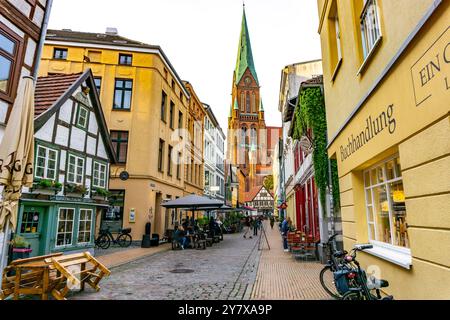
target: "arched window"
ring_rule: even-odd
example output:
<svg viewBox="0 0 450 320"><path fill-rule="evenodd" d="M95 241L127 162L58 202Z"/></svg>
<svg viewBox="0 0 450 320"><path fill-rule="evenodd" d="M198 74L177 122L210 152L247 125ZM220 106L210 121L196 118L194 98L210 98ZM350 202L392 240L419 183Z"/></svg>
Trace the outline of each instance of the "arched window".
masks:
<svg viewBox="0 0 450 320"><path fill-rule="evenodd" d="M252 150L256 150L257 142L257 129L254 127L252 127L251 130L250 135Z"/></svg>
<svg viewBox="0 0 450 320"><path fill-rule="evenodd" d="M250 95L247 91L246 98L246 111L247 113L251 113L250 99Z"/></svg>

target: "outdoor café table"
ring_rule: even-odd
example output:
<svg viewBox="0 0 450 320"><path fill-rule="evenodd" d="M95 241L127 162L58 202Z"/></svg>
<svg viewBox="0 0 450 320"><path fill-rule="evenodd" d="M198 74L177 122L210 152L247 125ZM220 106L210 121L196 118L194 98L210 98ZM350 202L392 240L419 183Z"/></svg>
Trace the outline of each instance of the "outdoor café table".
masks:
<svg viewBox="0 0 450 320"><path fill-rule="evenodd" d="M50 275L51 270L55 270L52 263L46 263L44 258L51 256L58 256L63 254L61 253L51 255L15 261L11 263L11 268L15 271L14 284L14 290L13 299L18 300L21 294L28 295L40 295L42 300L47 300L49 291L51 290L55 283L51 284Z"/></svg>

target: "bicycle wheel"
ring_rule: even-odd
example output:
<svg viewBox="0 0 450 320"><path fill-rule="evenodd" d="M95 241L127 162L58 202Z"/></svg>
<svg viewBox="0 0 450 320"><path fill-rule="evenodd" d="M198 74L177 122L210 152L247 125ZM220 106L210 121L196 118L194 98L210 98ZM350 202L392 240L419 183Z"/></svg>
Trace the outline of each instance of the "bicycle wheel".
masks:
<svg viewBox="0 0 450 320"><path fill-rule="evenodd" d="M108 236L104 235L100 235L97 239L96 241L96 245L101 248L104 249L108 249L110 246L110 240Z"/></svg>
<svg viewBox="0 0 450 320"><path fill-rule="evenodd" d="M325 291L332 297L335 299L339 299L342 297L337 290L335 284L333 272L329 266L326 266L321 270L320 275L320 282Z"/></svg>
<svg viewBox="0 0 450 320"><path fill-rule="evenodd" d="M132 237L128 234L121 234L117 239L117 243L118 243L120 247L127 247L131 245L132 241Z"/></svg>
<svg viewBox="0 0 450 320"><path fill-rule="evenodd" d="M367 299L364 299L364 295L361 294L361 292L348 291L342 296L341 300L365 300Z"/></svg>

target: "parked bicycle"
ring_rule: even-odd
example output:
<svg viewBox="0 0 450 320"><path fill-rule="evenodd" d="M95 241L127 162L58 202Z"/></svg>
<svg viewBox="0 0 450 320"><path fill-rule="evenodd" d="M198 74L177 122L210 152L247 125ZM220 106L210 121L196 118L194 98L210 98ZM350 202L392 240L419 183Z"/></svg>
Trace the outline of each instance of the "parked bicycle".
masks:
<svg viewBox="0 0 450 320"><path fill-rule="evenodd" d="M132 238L130 234L131 232L131 228L120 229L118 234L115 239L110 230L109 226L105 229L101 229L99 235L95 241L95 245L100 248L104 249L108 249L112 243L117 244L121 247L129 247L132 242Z"/></svg>
<svg viewBox="0 0 450 320"><path fill-rule="evenodd" d="M367 278L367 274L361 267L359 263L356 259L356 252L373 248L373 245L369 244L365 244L363 245L356 245L349 255L345 257L345 260L352 269L347 275L348 278L352 279L352 286L348 288L347 292L342 295L342 300L393 300L393 296L389 295L382 298L380 290L381 289L389 286L388 280L378 279L373 276ZM372 294L374 290L376 294Z"/></svg>
<svg viewBox="0 0 450 320"><path fill-rule="evenodd" d="M336 299L341 299L343 291L338 290L338 288L335 277L337 276L339 282L341 278L339 274L345 274L348 270L343 258L349 253L346 251L338 251L336 248L336 244L335 239L338 234L333 234L326 243L323 244L327 253L328 259L326 266L321 270L320 275L320 282L325 291L332 297Z"/></svg>

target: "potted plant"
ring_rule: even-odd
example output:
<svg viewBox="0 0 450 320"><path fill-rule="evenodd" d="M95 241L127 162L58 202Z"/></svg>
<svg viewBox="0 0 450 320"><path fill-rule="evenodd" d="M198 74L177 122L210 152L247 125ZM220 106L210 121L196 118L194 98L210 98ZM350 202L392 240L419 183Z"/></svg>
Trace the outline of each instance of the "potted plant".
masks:
<svg viewBox="0 0 450 320"><path fill-rule="evenodd" d="M60 191L62 188L62 184L58 182L51 180L46 179L42 179L37 182L33 184L32 191L36 193L47 195L53 195Z"/></svg>
<svg viewBox="0 0 450 320"><path fill-rule="evenodd" d="M13 255L12 260L24 259L29 258L30 254L32 251L30 244L24 237L17 235L15 235L15 236L11 242Z"/></svg>
<svg viewBox="0 0 450 320"><path fill-rule="evenodd" d="M101 188L96 188L92 193L92 199L97 200L104 200L106 201L108 196L110 195L109 191L105 189Z"/></svg>
<svg viewBox="0 0 450 320"><path fill-rule="evenodd" d="M73 183L69 183L65 184L65 195L69 197L83 197L87 192L87 188L82 185L72 184Z"/></svg>

